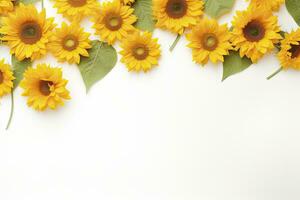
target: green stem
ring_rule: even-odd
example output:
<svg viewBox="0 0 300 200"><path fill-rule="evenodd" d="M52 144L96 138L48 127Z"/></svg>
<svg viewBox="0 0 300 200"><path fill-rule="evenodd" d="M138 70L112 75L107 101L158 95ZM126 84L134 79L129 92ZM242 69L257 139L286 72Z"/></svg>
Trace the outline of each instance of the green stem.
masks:
<svg viewBox="0 0 300 200"><path fill-rule="evenodd" d="M182 35L178 34L175 40L171 46L169 50L172 52L176 46L181 36Z"/></svg>
<svg viewBox="0 0 300 200"><path fill-rule="evenodd" d="M41 4L43 10L44 8L44 0L41 0Z"/></svg>
<svg viewBox="0 0 300 200"><path fill-rule="evenodd" d="M13 116L14 110L14 95L12 90L11 95L11 109L9 118L6 128L6 130L8 130L10 126Z"/></svg>
<svg viewBox="0 0 300 200"><path fill-rule="evenodd" d="M283 67L280 67L279 69L269 76L268 75L267 80L269 80L278 74L283 70Z"/></svg>

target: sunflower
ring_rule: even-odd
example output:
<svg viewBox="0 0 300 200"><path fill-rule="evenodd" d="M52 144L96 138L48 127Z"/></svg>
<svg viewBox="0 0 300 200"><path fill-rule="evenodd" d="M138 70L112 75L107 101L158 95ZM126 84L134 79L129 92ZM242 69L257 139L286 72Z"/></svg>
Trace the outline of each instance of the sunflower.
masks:
<svg viewBox="0 0 300 200"><path fill-rule="evenodd" d="M13 4L13 0L0 0L0 15L4 15L8 13L9 12L13 11L14 6Z"/></svg>
<svg viewBox="0 0 300 200"><path fill-rule="evenodd" d="M250 7L252 7L268 11L278 11L280 7L285 1L286 0L251 0L250 5Z"/></svg>
<svg viewBox="0 0 300 200"><path fill-rule="evenodd" d="M121 40L127 36L127 35L135 30L133 23L135 23L137 19L136 16L133 15L134 9L129 7L130 6L123 5L117 0L116 0L112 2L105 2L101 5L100 12L96 15L95 19L95 23L93 27L96 29L96 34L100 35L101 38L106 41L110 44L112 44L117 40L115 39Z"/></svg>
<svg viewBox="0 0 300 200"><path fill-rule="evenodd" d="M24 6L22 3L20 6L16 8L15 12L11 13L3 19L3 25L0 29L0 33L3 34L2 40L7 42L11 49L10 53L15 55L18 60L22 60L26 58L31 58L32 61L39 58L46 54L46 45L48 42L51 32L54 27L53 18L49 19L46 19L46 14L44 9L40 14L33 5Z"/></svg>
<svg viewBox="0 0 300 200"><path fill-rule="evenodd" d="M229 41L231 37L231 35L226 25L219 25L215 19L209 19L205 18L200 21L197 25L193 27L191 33L187 34L187 39L191 42L187 45L192 49L193 59L194 61L200 64L206 64L210 58L210 60L215 63L219 61L224 61L224 55L228 55L229 51L232 47Z"/></svg>
<svg viewBox="0 0 300 200"><path fill-rule="evenodd" d="M288 34L287 32L285 35L285 40L284 38L281 42L281 49L279 53L278 52L278 57L280 61L281 65L284 69L290 68L294 68L295 69L300 70L300 29L296 30L298 31L292 31L292 32Z"/></svg>
<svg viewBox="0 0 300 200"><path fill-rule="evenodd" d="M42 111L48 108L56 109L58 105L62 105L64 104L63 100L66 99L66 100L70 99L69 92L66 88L66 85L68 81L62 78L62 72L61 68L52 68L48 65L44 64L39 64L35 69L30 67L25 71L24 75L24 79L21 81L20 86L24 89L23 96L28 96L28 100L27 102L28 106L32 107L37 110Z"/></svg>
<svg viewBox="0 0 300 200"><path fill-rule="evenodd" d="M53 54L60 62L67 61L71 64L75 63L79 64L80 60L80 56L83 56L88 57L89 55L87 49L91 48L91 46L89 38L89 33L84 32L83 28L78 28L80 24L74 23L69 26L65 23L62 23L62 27L55 30L55 32L51 38L49 43L48 46L49 49Z"/></svg>
<svg viewBox="0 0 300 200"><path fill-rule="evenodd" d="M120 0L122 4L127 5L131 5L136 1L134 0Z"/></svg>
<svg viewBox="0 0 300 200"><path fill-rule="evenodd" d="M274 44L279 42L282 38L279 33L280 29L277 23L277 17L272 15L271 12L249 9L245 11L238 11L232 23L233 27L232 38L231 38L233 46L240 50L240 56L242 57L246 55L249 58L255 63L256 62L267 53L274 49Z"/></svg>
<svg viewBox="0 0 300 200"><path fill-rule="evenodd" d="M0 59L0 97L4 96L6 94L10 93L13 87L13 80L15 79L13 75L13 73L11 69L10 65L6 64L5 63L3 58L1 61Z"/></svg>
<svg viewBox="0 0 300 200"><path fill-rule="evenodd" d="M158 39L153 39L151 33L147 32L142 33L138 31L135 32L122 41L121 45L122 51L119 53L122 55L121 62L123 62L127 67L129 71L136 71L138 72L142 70L146 72L152 68L153 68L153 66L158 64L158 60L160 56L160 45L157 43Z"/></svg>
<svg viewBox="0 0 300 200"><path fill-rule="evenodd" d="M166 29L179 34L183 34L185 28L188 28L196 24L200 17L203 13L202 9L203 9L203 0L153 0L153 15L157 21L156 26L160 28Z"/></svg>
<svg viewBox="0 0 300 200"><path fill-rule="evenodd" d="M54 7L57 8L59 14L61 14L65 17L71 21L79 21L83 19L84 17L89 16L91 16L93 12L94 14L95 9L98 9L99 5L98 1L96 0L54 0Z"/></svg>

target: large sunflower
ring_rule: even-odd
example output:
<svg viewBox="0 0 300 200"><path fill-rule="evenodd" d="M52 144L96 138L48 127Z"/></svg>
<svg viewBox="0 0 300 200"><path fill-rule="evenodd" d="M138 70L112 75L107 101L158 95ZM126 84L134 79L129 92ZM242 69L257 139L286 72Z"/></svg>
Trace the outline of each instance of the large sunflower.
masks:
<svg viewBox="0 0 300 200"><path fill-rule="evenodd" d="M195 25L200 18L203 13L202 9L203 9L203 0L153 0L153 12L154 16L157 21L156 25L157 27L169 30L175 33L182 34L185 28L189 28L191 26Z"/></svg>
<svg viewBox="0 0 300 200"><path fill-rule="evenodd" d="M62 27L61 28L57 28L55 32L51 38L48 46L50 50L53 54L60 62L67 61L71 64L73 63L77 63L77 65L80 61L80 56L83 56L88 57L89 55L87 49L91 48L89 37L89 33L84 32L83 28L80 28L79 24L75 23L74 23L69 26L65 23L62 23Z"/></svg>
<svg viewBox="0 0 300 200"><path fill-rule="evenodd" d="M286 1L284 0L251 0L250 5L250 7L252 7L268 11L278 11L281 5L282 4Z"/></svg>
<svg viewBox="0 0 300 200"><path fill-rule="evenodd" d="M129 36L125 39L122 42L121 46L122 50L120 53L122 55L121 62L123 62L127 67L129 71L136 71L138 72L142 70L146 72L152 68L153 68L153 66L158 64L158 60L160 56L160 46L157 42L158 40L152 38L152 34L148 32L141 33L137 31L135 33Z"/></svg>
<svg viewBox="0 0 300 200"><path fill-rule="evenodd" d="M232 42L235 47L240 50L240 56L242 57L246 55L249 58L255 63L256 62L267 53L274 49L274 43L278 43L281 38L282 38L279 33L280 29L277 23L277 17L272 15L271 11L254 10L249 8L248 10L244 11L238 11L232 23L233 27L232 36Z"/></svg>
<svg viewBox="0 0 300 200"><path fill-rule="evenodd" d="M104 2L101 6L100 10L98 14L96 14L94 27L96 31L96 34L100 35L101 39L106 40L109 44L113 44L116 40L116 39L121 40L129 34L127 33L133 32L135 29L133 25L133 24L137 19L135 15L133 15L134 9L129 7L130 6L122 5L119 0L116 0L112 2Z"/></svg>
<svg viewBox="0 0 300 200"><path fill-rule="evenodd" d="M63 79L62 74L62 70L59 68L52 68L45 64L40 64L35 69L30 67L25 71L24 75L24 79L21 81L20 86L24 89L23 96L28 96L28 100L27 102L28 106L32 107L37 110L42 111L48 108L56 109L58 105L62 105L64 104L63 100L70 99L69 92L66 88L67 80Z"/></svg>
<svg viewBox="0 0 300 200"><path fill-rule="evenodd" d="M1 61L0 59L0 97L4 96L6 94L10 93L13 87L13 80L15 79L13 75L13 73L11 69L10 65L6 64L5 63L3 58Z"/></svg>
<svg viewBox="0 0 300 200"><path fill-rule="evenodd" d="M224 61L224 55L228 55L231 48L230 39L231 35L226 25L219 25L217 21L213 19L210 20L206 18L202 19L197 25L193 27L191 33L187 34L187 38L190 42L188 45L188 47L192 48L193 60L200 64L206 64L210 58L210 60L215 63L219 61Z"/></svg>
<svg viewBox="0 0 300 200"><path fill-rule="evenodd" d="M298 31L293 31L289 34L285 34L285 39L281 41L281 49L279 53L278 52L278 57L280 61L281 65L284 69L290 68L294 68L295 69L300 70L300 29L296 30Z"/></svg>
<svg viewBox="0 0 300 200"><path fill-rule="evenodd" d="M9 12L13 11L14 6L13 4L13 0L0 0L0 15L4 15L8 13Z"/></svg>
<svg viewBox="0 0 300 200"><path fill-rule="evenodd" d="M79 21L83 19L83 18L87 16L91 16L94 12L99 6L99 4L97 0L54 0L54 7L57 8L59 14L61 14L65 17L71 21Z"/></svg>
<svg viewBox="0 0 300 200"><path fill-rule="evenodd" d="M18 60L22 60L26 58L31 58L32 61L39 58L46 54L46 45L48 42L51 32L54 27L53 18L49 19L46 19L46 14L44 9L40 14L33 5L24 6L23 4L20 4L13 13L9 13L8 17L4 17L2 21L3 25L0 29L0 33L4 35L2 38L3 41L7 41L7 44L11 47L10 53L15 55Z"/></svg>

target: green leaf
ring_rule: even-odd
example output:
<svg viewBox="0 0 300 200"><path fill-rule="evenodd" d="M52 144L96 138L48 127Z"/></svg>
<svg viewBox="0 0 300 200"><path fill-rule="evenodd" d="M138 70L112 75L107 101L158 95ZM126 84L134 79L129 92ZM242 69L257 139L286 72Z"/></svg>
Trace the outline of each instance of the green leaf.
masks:
<svg viewBox="0 0 300 200"><path fill-rule="evenodd" d="M299 26L300 26L300 1L298 0L285 0L287 9L290 14L294 19Z"/></svg>
<svg viewBox="0 0 300 200"><path fill-rule="evenodd" d="M31 4L37 3L38 2L42 0L18 0L15 2L20 3L22 3L26 5Z"/></svg>
<svg viewBox="0 0 300 200"><path fill-rule="evenodd" d="M135 27L143 31L146 31L153 32L153 31L155 27L155 21L152 14L152 0L136 0L136 1L133 6L134 10L134 16L135 14L138 18L137 22L135 23Z"/></svg>
<svg viewBox="0 0 300 200"><path fill-rule="evenodd" d="M230 54L227 56L225 56L223 66L223 76L222 81L233 75L243 71L249 67L252 63L250 59L244 56L245 57L241 58L238 52L234 51L230 51Z"/></svg>
<svg viewBox="0 0 300 200"><path fill-rule="evenodd" d="M32 61L31 63L30 59L25 59L22 61L18 61L14 55L12 57L12 62L13 72L15 77L14 84L14 89L18 86L21 80L23 79L23 75L25 71L28 67L32 65Z"/></svg>
<svg viewBox="0 0 300 200"><path fill-rule="evenodd" d="M235 1L236 0L205 0L205 13L214 18L218 18L223 15L231 11L234 5Z"/></svg>
<svg viewBox="0 0 300 200"><path fill-rule="evenodd" d="M78 66L86 87L87 93L93 85L100 80L106 76L112 69L115 65L117 61L117 54L115 49L111 46L106 43L105 43L98 41L92 41L92 47L89 51L89 57L82 57L80 62Z"/></svg>

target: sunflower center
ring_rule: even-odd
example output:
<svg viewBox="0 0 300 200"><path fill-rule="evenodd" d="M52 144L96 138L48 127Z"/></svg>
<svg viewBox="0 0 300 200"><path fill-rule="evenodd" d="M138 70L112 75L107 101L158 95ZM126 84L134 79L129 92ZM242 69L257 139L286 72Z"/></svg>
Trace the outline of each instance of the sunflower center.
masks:
<svg viewBox="0 0 300 200"><path fill-rule="evenodd" d="M255 20L250 22L244 27L243 32L243 33L246 39L251 42L257 42L264 38L265 34L265 29L261 23Z"/></svg>
<svg viewBox="0 0 300 200"><path fill-rule="evenodd" d="M122 25L123 21L121 17L120 16L112 15L107 15L109 16L105 17L105 24L108 29L112 31L115 31L120 29Z"/></svg>
<svg viewBox="0 0 300 200"><path fill-rule="evenodd" d="M218 39L215 34L209 33L208 33L204 35L202 40L202 44L204 48L205 49L209 51L212 51L216 49L218 45L219 42Z"/></svg>
<svg viewBox="0 0 300 200"><path fill-rule="evenodd" d="M40 39L42 36L42 30L40 26L37 22L31 21L27 22L26 22L21 25L20 35L20 39L26 44L33 44L40 40Z"/></svg>
<svg viewBox="0 0 300 200"><path fill-rule="evenodd" d="M85 5L87 1L88 0L68 0L68 2L71 6L76 7L80 7Z"/></svg>
<svg viewBox="0 0 300 200"><path fill-rule="evenodd" d="M299 55L300 57L300 44L296 45L291 45L291 49L288 51L292 54L291 57L292 59L297 58Z"/></svg>
<svg viewBox="0 0 300 200"><path fill-rule="evenodd" d="M67 35L62 41L62 45L64 49L68 51L72 51L77 48L78 44L78 39L73 35Z"/></svg>
<svg viewBox="0 0 300 200"><path fill-rule="evenodd" d="M140 45L134 48L133 49L133 56L138 60L143 60L149 55L149 51L147 47L143 45Z"/></svg>
<svg viewBox="0 0 300 200"><path fill-rule="evenodd" d="M51 91L50 92L50 88L53 84L53 82L51 81L40 80L39 85L39 89L42 95L46 96L50 95Z"/></svg>
<svg viewBox="0 0 300 200"><path fill-rule="evenodd" d="M187 5L186 0L170 0L167 2L166 9L166 13L167 13L169 17L174 18L180 18L184 16L186 14L187 10Z"/></svg>
<svg viewBox="0 0 300 200"><path fill-rule="evenodd" d="M2 84L4 80L4 76L2 71L0 71L0 84Z"/></svg>

